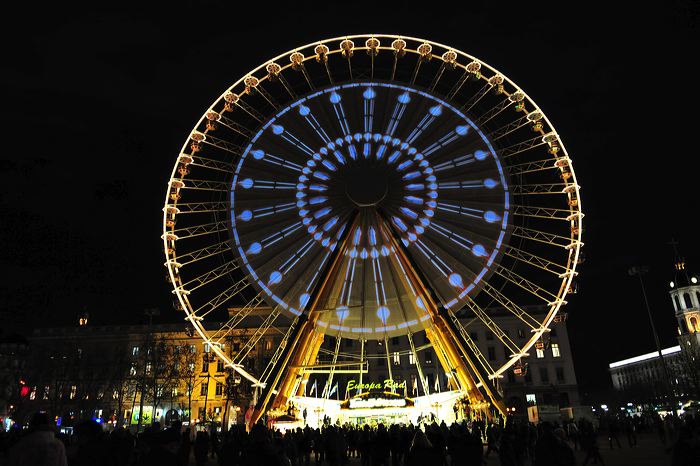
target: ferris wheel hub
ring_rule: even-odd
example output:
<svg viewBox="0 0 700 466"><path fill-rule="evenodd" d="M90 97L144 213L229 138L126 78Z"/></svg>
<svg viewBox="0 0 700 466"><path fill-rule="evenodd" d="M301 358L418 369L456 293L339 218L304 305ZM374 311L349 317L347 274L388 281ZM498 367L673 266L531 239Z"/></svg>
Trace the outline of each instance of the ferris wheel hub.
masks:
<svg viewBox="0 0 700 466"><path fill-rule="evenodd" d="M386 197L389 192L389 174L385 169L378 167L362 167L358 166L349 169L345 182L345 191L348 198L358 207L378 207Z"/></svg>

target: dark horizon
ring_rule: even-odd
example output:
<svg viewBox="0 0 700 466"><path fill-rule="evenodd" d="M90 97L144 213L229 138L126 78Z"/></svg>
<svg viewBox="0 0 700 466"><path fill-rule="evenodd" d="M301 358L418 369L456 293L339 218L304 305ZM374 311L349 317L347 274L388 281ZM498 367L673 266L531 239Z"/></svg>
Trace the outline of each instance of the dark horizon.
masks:
<svg viewBox="0 0 700 466"><path fill-rule="evenodd" d="M629 11L615 5L568 10L547 8L500 11L498 6L476 4L452 15L419 18L411 7L396 8L376 5L370 17L343 14L326 5L287 12L270 10L264 20L252 12L232 20L224 2L205 2L200 18L192 19L194 5L161 18L159 11L121 11L108 14L56 11L33 17L31 26L20 22L5 30L6 70L0 77L7 94L2 114L7 145L2 157L3 189L0 194L3 275L0 308L4 331L28 333L35 326L76 326L78 313L89 311L91 325L144 322L143 309L160 307L162 322L180 321L183 315L172 308L171 286L166 282L161 237L162 208L167 184L178 151L195 122L221 92L246 72L291 47L346 33L398 32L451 45L493 65L524 89L550 118L571 155L581 190L586 262L578 269L580 290L565 308L581 392L610 386L607 363L655 350L638 279L627 272L632 265L651 266L644 283L663 347L675 345L676 323L667 285L673 276L674 252L668 243L675 238L691 272L700 272L700 255L694 241L692 204L698 165L691 151L696 148L691 110L700 108L700 98L688 87L698 76L698 10L691 3L679 0L649 11Z"/></svg>

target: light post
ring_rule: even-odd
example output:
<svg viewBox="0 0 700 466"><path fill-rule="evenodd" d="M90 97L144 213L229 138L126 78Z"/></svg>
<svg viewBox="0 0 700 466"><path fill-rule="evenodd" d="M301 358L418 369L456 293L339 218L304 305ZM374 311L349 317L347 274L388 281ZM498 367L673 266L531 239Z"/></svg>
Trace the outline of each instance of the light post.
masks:
<svg viewBox="0 0 700 466"><path fill-rule="evenodd" d="M649 271L649 266L633 266L628 270L629 276L638 276L649 321L653 334L659 358L661 362L665 382L670 390L671 402L673 407L672 411L675 415L678 408L675 391L666 362L663 357L659 338L654 324L643 281L643 275Z"/></svg>

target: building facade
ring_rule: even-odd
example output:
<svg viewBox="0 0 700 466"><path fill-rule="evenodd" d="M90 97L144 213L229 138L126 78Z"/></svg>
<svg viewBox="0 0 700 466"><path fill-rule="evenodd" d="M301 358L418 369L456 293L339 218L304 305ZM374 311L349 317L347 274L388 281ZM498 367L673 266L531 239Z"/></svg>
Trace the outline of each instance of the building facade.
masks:
<svg viewBox="0 0 700 466"><path fill-rule="evenodd" d="M116 426L136 426L143 411L142 424L158 421L166 424L174 419L199 424L229 425L244 422L245 411L256 399L255 389L223 363L186 323L178 324L107 326L82 325L77 327L36 329L29 339L26 367L22 375L29 389L14 410L14 418L20 420L39 410L47 411L65 427L84 419L93 419ZM328 371L311 374L302 389L309 396L345 399L354 395L351 384L390 381L398 387L394 390L410 398L447 391L454 388L425 332L413 334L414 352L407 337L396 337L381 341L342 340L339 349L340 358L364 356L367 361L366 373L337 370L331 382ZM578 390L565 319L560 317L552 326L547 338L539 342L519 364L508 369L498 381L498 390L507 407L524 414L528 406L545 405L562 408L579 405ZM286 321L268 329L248 355L239 355L268 310L260 309L243 320L240 326L220 338L219 324L212 322L210 334L229 356L237 356L244 367L253 374L262 374L282 341ZM511 358L507 349L479 319L463 317L461 321L471 338L492 367L498 368ZM494 321L520 347L530 338L529 330L512 314L497 311L493 316ZM318 363L332 361L337 341L327 335L318 356ZM535 315L542 309L527 309L531 315ZM419 366L424 377L423 382L419 378Z"/></svg>
<svg viewBox="0 0 700 466"><path fill-rule="evenodd" d="M669 283L669 293L678 327L678 345L661 350L662 359L656 351L610 363L609 369L614 389L626 395L630 400L640 404L668 404L674 398L682 401L692 399L697 400L700 396L700 285L698 276L687 272L685 261L677 257L675 262L673 279Z"/></svg>
<svg viewBox="0 0 700 466"><path fill-rule="evenodd" d="M114 426L136 426L143 407L142 425L156 421L167 423L176 418L192 424L202 423L227 424L240 423L244 414L254 395L249 383L245 383L213 353L212 349L193 333L188 323L172 324L112 326L96 326L82 325L77 327L36 329L28 339L27 361L22 376L28 387L27 392L13 408L12 417L20 423L36 411L48 411L61 426L71 426L80 420L91 419ZM245 368L255 373L263 370L282 337L279 330L269 329L244 359ZM253 332L260 316L250 315L241 326L229 334L218 343L228 355L235 356ZM211 334L221 327L213 323Z"/></svg>

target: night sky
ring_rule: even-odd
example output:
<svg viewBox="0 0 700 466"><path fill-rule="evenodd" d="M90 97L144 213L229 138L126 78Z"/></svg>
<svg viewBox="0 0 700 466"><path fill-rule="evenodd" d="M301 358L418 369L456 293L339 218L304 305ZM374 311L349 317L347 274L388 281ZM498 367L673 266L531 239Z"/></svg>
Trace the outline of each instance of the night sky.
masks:
<svg viewBox="0 0 700 466"><path fill-rule="evenodd" d="M663 346L674 345L675 320L667 286L673 274L671 239L676 239L691 271L700 271L700 251L697 246L698 148L700 3L675 0L656 10L611 10L616 2L576 2L578 9L561 10L540 1L513 9L496 2L487 6L474 2L458 10L428 2L425 12L403 1L342 9L299 1L289 12L261 2L259 10L244 11L232 2L191 2L183 9L86 11L66 9L6 12L2 33L1 111L5 145L0 153L0 270L0 313L5 331L26 330L36 325L74 325L81 310L89 311L92 324L142 321L143 308L161 307L163 322L181 318L171 307L170 285L166 284L160 233L166 184L179 150L195 122L221 92L249 70L292 47L329 37L370 32L410 35L448 44L479 58L507 75L533 98L552 121L569 152L581 187L586 261L580 269L580 293L569 298L569 326L579 381L585 392L608 385L607 363L655 349L637 277L627 276L630 265L647 264L652 268L644 280Z"/></svg>

